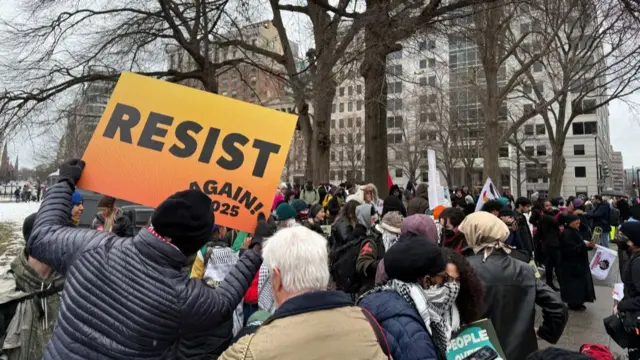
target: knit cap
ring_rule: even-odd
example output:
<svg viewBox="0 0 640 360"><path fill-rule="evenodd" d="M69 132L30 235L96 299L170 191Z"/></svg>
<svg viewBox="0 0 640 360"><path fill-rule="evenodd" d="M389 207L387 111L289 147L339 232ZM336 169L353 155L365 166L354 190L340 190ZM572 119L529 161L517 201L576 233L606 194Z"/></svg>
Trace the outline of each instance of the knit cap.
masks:
<svg viewBox="0 0 640 360"><path fill-rule="evenodd" d="M388 250L384 257L384 262L385 270L389 278L411 283L415 282L422 277L427 276L434 276L445 270L446 266L446 262L444 258L440 247L421 236L416 236L409 239L399 241Z"/></svg>
<svg viewBox="0 0 640 360"><path fill-rule="evenodd" d="M293 219L296 217L296 210L288 203L281 203L276 209L276 217L278 221Z"/></svg>
<svg viewBox="0 0 640 360"><path fill-rule="evenodd" d="M75 206L83 202L83 198L81 194L76 190L72 195L71 201L71 205L74 206Z"/></svg>

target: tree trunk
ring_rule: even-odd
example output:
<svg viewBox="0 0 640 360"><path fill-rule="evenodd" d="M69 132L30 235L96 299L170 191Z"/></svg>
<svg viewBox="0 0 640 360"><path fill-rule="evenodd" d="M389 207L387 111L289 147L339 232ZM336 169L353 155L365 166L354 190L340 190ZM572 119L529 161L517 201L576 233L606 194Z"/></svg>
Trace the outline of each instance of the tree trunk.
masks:
<svg viewBox="0 0 640 360"><path fill-rule="evenodd" d="M321 84L322 88L315 89L313 100L314 115L313 122L312 141L313 161L307 164L307 169L311 168L312 176L307 178L313 180L313 184L329 183L330 165L330 150L331 146L330 131L331 111L332 103L336 93L336 85L334 81L330 81L319 79L313 84ZM321 76L325 73L322 65L318 63L317 76Z"/></svg>
<svg viewBox="0 0 640 360"><path fill-rule="evenodd" d="M566 163L563 154L564 142L556 142L552 148L552 158L550 180L549 189L549 193L548 198L552 198L556 197L560 195L563 179L564 172L566 168Z"/></svg>
<svg viewBox="0 0 640 360"><path fill-rule="evenodd" d="M387 109L386 52L384 47L380 45L383 40L379 36L376 22L371 22L366 26L365 39L366 48L360 74L364 77L365 89L365 179L373 183L377 188L381 198L385 198L388 194L387 181L388 170L386 126Z"/></svg>
<svg viewBox="0 0 640 360"><path fill-rule="evenodd" d="M522 190L521 169L521 156L520 152L519 147L516 146L516 175L517 187L516 185L517 190L516 190L519 197L522 197ZM516 144L518 144L517 135L515 139Z"/></svg>

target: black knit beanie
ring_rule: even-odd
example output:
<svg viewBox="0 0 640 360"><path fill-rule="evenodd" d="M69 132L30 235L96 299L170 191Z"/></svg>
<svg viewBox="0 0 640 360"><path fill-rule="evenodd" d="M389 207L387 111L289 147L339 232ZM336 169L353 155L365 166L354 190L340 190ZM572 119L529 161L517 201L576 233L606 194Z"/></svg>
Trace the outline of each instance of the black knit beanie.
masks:
<svg viewBox="0 0 640 360"><path fill-rule="evenodd" d="M629 221L622 224L620 228L620 232L629 240L635 245L640 247L640 222L633 221Z"/></svg>
<svg viewBox="0 0 640 360"><path fill-rule="evenodd" d="M27 242L32 232L36 217L37 213L32 213L32 214L26 217L23 223L22 231L25 242Z"/></svg>
<svg viewBox="0 0 640 360"><path fill-rule="evenodd" d="M187 190L173 194L159 205L154 212L151 219L151 223L155 231L162 236L171 239L172 244L176 246L184 255L189 256L196 252L211 238L214 221L212 202L210 198L202 192L197 190Z"/></svg>
<svg viewBox="0 0 640 360"><path fill-rule="evenodd" d="M405 217L407 215L405 211L403 211L404 209L402 202L399 198L393 195L389 195L386 199L384 199L382 212L381 217L382 217L388 212L396 211L400 213Z"/></svg>
<svg viewBox="0 0 640 360"><path fill-rule="evenodd" d="M446 262L444 258L440 247L421 236L417 236L399 241L387 251L384 257L384 262L385 270L389 278L412 283L425 276L434 276L445 270L446 266Z"/></svg>

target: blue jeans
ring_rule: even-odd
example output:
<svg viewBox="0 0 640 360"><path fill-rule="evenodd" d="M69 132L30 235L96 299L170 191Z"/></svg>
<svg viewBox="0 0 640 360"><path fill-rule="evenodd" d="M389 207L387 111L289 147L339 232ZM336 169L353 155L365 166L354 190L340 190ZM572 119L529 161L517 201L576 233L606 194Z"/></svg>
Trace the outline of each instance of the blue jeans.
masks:
<svg viewBox="0 0 640 360"><path fill-rule="evenodd" d="M610 231L605 232L604 230L602 231L600 245L604 247L609 248L610 238Z"/></svg>

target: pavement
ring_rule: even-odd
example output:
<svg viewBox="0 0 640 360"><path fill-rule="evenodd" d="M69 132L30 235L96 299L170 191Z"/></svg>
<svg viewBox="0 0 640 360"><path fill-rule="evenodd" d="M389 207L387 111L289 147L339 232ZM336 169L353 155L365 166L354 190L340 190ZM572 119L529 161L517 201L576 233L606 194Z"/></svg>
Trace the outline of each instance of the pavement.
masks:
<svg viewBox="0 0 640 360"><path fill-rule="evenodd" d="M603 324L603 319L613 313L614 302L612 298L612 293L614 284L620 282L617 259L611 270L607 279L603 280L594 279L594 287L596 295L596 302L584 304L588 308L583 312L569 311L569 320L563 334L558 343L554 345L550 344L543 340L537 341L540 349L552 346L558 347L574 351L578 351L581 345L587 343L602 344L607 345L614 354L626 355L626 351L620 348L607 334ZM539 326L541 322L541 312L538 307L536 314L536 326Z"/></svg>

